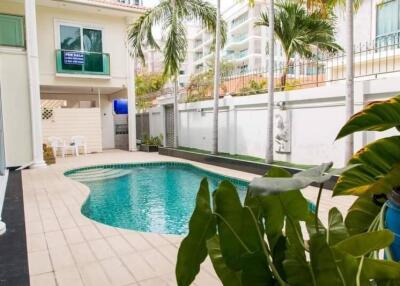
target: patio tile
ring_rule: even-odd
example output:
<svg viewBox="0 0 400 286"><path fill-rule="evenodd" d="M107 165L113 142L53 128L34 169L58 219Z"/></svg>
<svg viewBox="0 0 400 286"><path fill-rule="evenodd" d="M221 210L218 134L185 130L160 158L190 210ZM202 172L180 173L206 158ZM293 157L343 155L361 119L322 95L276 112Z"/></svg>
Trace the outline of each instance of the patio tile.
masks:
<svg viewBox="0 0 400 286"><path fill-rule="evenodd" d="M59 217L58 220L60 226L63 230L77 227L77 226L72 216L65 216L63 217Z"/></svg>
<svg viewBox="0 0 400 286"><path fill-rule="evenodd" d="M28 236L27 239L27 244L28 252L33 252L38 251L47 250L47 245L46 241L45 236L43 233L39 233L37 234L33 234Z"/></svg>
<svg viewBox="0 0 400 286"><path fill-rule="evenodd" d="M82 286L84 285L78 270L74 267L69 267L71 268L67 268L55 271L56 280L58 286Z"/></svg>
<svg viewBox="0 0 400 286"><path fill-rule="evenodd" d="M58 223L57 219L53 218L55 219L42 219L43 227L44 232L50 232L60 230L60 227Z"/></svg>
<svg viewBox="0 0 400 286"><path fill-rule="evenodd" d="M168 273L172 269L174 269L174 265L165 258L159 251L155 249L151 249L151 250L144 251L140 253L143 258L147 261L147 263L151 264L154 269L155 269L156 273L160 275ZM158 263L153 263L156 261Z"/></svg>
<svg viewBox="0 0 400 286"><path fill-rule="evenodd" d="M160 234L156 233L150 233L150 232L144 234L144 238L152 245L155 247L156 247L169 244L170 242L162 236Z"/></svg>
<svg viewBox="0 0 400 286"><path fill-rule="evenodd" d="M105 274L103 269L100 264L100 263L95 262L95 263L88 264L80 268L80 272L82 276L84 284L90 286L105 286L112 285L111 283Z"/></svg>
<svg viewBox="0 0 400 286"><path fill-rule="evenodd" d="M119 235L119 233L115 228L104 224L99 223L95 225L97 226L96 227L100 233L101 233L103 237L108 237L112 236Z"/></svg>
<svg viewBox="0 0 400 286"><path fill-rule="evenodd" d="M30 275L34 275L46 273L52 271L52 266L50 261L49 252L47 251L36 251L38 252L33 252L29 253L29 257L28 261L29 265L29 271Z"/></svg>
<svg viewBox="0 0 400 286"><path fill-rule="evenodd" d="M99 260L115 256L115 254L114 252L105 240L106 239L101 239L97 240L93 240L88 242L90 246L90 247L95 255Z"/></svg>
<svg viewBox="0 0 400 286"><path fill-rule="evenodd" d="M42 223L39 219L38 221L30 221L26 222L26 231L28 235L42 233L44 232Z"/></svg>
<svg viewBox="0 0 400 286"><path fill-rule="evenodd" d="M152 264L147 263L139 253L133 253L131 254L122 256L121 259L137 281L142 281L157 276L157 274L155 270L151 265Z"/></svg>
<svg viewBox="0 0 400 286"><path fill-rule="evenodd" d="M58 270L75 266L75 262L74 261L71 253L68 247L66 246L60 246L56 248L53 248L49 250L52 263L54 270Z"/></svg>
<svg viewBox="0 0 400 286"><path fill-rule="evenodd" d="M57 286L55 278L54 273L50 272L52 273L48 273L37 275L31 276L30 279L30 285L33 286Z"/></svg>
<svg viewBox="0 0 400 286"><path fill-rule="evenodd" d="M72 228L63 230L67 243L69 244L73 244L78 243L86 241L85 240L79 229L80 228Z"/></svg>
<svg viewBox="0 0 400 286"><path fill-rule="evenodd" d="M89 243L84 242L82 243L81 243L70 245L70 248L73 256L78 266L79 265L83 265L91 263L96 261L96 258L93 253L88 244Z"/></svg>
<svg viewBox="0 0 400 286"><path fill-rule="evenodd" d="M134 250L125 239L121 236L114 236L112 237L107 237L106 239L113 249L118 255L120 255L128 253L135 251Z"/></svg>
<svg viewBox="0 0 400 286"><path fill-rule="evenodd" d="M65 239L62 231L56 231L52 232L48 232L46 233L45 234L47 245L49 249L67 245L67 243Z"/></svg>
<svg viewBox="0 0 400 286"><path fill-rule="evenodd" d="M98 239L103 237L93 224L91 224L89 225L82 226L81 225L80 230L87 241L88 240L93 240Z"/></svg>
<svg viewBox="0 0 400 286"><path fill-rule="evenodd" d="M133 248L138 251L147 250L152 248L152 246L140 233L131 231L129 232L124 232L123 235L124 237Z"/></svg>
<svg viewBox="0 0 400 286"><path fill-rule="evenodd" d="M107 275L111 281L112 285L119 286L127 285L127 284L135 282L135 280L132 275L131 275L127 269L118 258L113 257L113 258L106 259L101 261L101 265L102 265Z"/></svg>

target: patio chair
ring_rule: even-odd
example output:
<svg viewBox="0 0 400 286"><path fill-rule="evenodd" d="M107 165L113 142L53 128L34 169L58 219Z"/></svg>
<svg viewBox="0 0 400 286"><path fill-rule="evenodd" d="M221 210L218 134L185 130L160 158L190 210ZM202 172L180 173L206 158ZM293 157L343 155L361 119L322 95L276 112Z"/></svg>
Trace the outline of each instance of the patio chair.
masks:
<svg viewBox="0 0 400 286"><path fill-rule="evenodd" d="M74 147L75 145L76 151L76 155L79 156L79 148L82 147L85 155L87 154L87 145L86 140L84 136L72 136L71 139L71 145L72 143Z"/></svg>
<svg viewBox="0 0 400 286"><path fill-rule="evenodd" d="M49 136L47 140L53 151L54 156L57 156L57 151L60 150L62 158L63 157L65 157L65 142L61 138L53 136L50 137Z"/></svg>

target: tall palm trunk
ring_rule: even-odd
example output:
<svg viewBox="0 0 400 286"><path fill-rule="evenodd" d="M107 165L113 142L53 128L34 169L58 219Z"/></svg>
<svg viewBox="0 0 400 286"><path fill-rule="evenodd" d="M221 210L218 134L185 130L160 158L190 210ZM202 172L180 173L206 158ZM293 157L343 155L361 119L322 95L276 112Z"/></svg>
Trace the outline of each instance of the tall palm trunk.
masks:
<svg viewBox="0 0 400 286"><path fill-rule="evenodd" d="M220 32L221 28L220 2L221 0L217 0L217 14L216 33L215 49L215 53L214 84L214 100L213 121L212 150L212 154L218 154L218 116L219 110L218 103L219 99L220 79L220 58L221 40L221 36Z"/></svg>
<svg viewBox="0 0 400 286"><path fill-rule="evenodd" d="M354 112L354 75L353 52L354 54L353 41L354 34L353 27L353 0L346 0L346 24L347 28L346 35L346 45L345 49L346 57L346 113L346 119L350 118ZM354 139L353 135L349 135L346 139L345 144L345 160L346 162L351 158L354 151Z"/></svg>
<svg viewBox="0 0 400 286"><path fill-rule="evenodd" d="M288 71L289 71L290 59L288 56L287 58L281 77L281 90L284 91L286 86Z"/></svg>
<svg viewBox="0 0 400 286"><path fill-rule="evenodd" d="M173 147L176 148L178 148L179 144L179 140L178 142L179 136L179 126L178 122L179 118L178 103L178 77L179 76L175 75L174 80L174 143Z"/></svg>
<svg viewBox="0 0 400 286"><path fill-rule="evenodd" d="M266 163L273 163L273 129L274 107L274 0L270 0L269 13L269 39L268 44L269 42L269 68L268 72L269 76L268 83L268 105L267 126L266 157L265 159Z"/></svg>

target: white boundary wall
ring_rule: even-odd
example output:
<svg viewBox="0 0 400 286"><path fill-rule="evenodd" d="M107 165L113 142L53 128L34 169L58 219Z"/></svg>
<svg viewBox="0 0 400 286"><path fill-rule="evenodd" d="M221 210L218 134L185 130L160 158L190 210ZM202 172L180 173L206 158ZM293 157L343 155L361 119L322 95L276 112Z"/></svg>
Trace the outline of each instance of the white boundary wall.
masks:
<svg viewBox="0 0 400 286"><path fill-rule="evenodd" d="M277 92L275 98L276 110L283 101L287 109L291 111L291 154L281 154L275 153L275 159L285 161L302 164L317 164L329 161L334 161L336 167L344 166L344 140L335 141L336 136L341 127L345 122L345 114L344 101L345 87L344 83L336 83L328 86L284 92ZM252 95L254 96L232 97L227 96L219 101L219 151L229 153L261 157L265 156L266 135L267 101L267 95ZM213 104L211 100L191 103L179 104L179 146L210 150L212 145L212 120ZM355 82L355 111L359 110L370 101L384 99L396 94L400 93L400 80L396 78L388 78ZM150 132L152 136L163 134L165 130L164 111L162 104L169 104L170 100L160 101L160 106L155 107L150 110ZM367 143L387 134L396 133L391 130L384 134L374 133L358 133L355 137L355 149L357 150Z"/></svg>
<svg viewBox="0 0 400 286"><path fill-rule="evenodd" d="M102 151L102 137L101 116L99 108L57 108L53 110L53 117L50 119L42 120L43 136L44 141L46 142L48 137L53 136L60 137L68 143L69 143L72 136L84 136L87 141L87 145L89 153Z"/></svg>

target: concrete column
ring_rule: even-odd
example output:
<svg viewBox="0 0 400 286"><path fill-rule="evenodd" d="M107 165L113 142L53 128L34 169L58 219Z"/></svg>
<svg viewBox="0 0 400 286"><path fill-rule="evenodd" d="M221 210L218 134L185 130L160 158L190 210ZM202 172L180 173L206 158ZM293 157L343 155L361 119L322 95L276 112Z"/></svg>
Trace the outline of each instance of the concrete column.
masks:
<svg viewBox="0 0 400 286"><path fill-rule="evenodd" d="M134 152L132 151L137 151L136 142L137 138L136 137L136 107L135 103L136 99L135 81L136 67L136 57L131 57L128 51L127 56L127 85L128 107L128 122L129 144L129 151Z"/></svg>
<svg viewBox="0 0 400 286"><path fill-rule="evenodd" d="M39 58L38 55L37 25L36 16L36 7L35 0L25 0L25 12L26 34L27 57L28 67L29 89L30 96L32 141L32 145L33 161L30 167L33 168L45 167L46 165L43 159L43 153L42 144L43 144L41 111L40 94Z"/></svg>
<svg viewBox="0 0 400 286"><path fill-rule="evenodd" d="M358 81L354 82L354 111L355 113L360 111L364 108L365 104L365 93L367 82L368 81ZM354 134L354 152L358 151L359 150L367 144L367 132L358 132Z"/></svg>
<svg viewBox="0 0 400 286"><path fill-rule="evenodd" d="M237 111L234 103L234 99L230 96L228 97L230 97L227 105L228 105L229 110L228 111L228 119L227 126L228 124L229 144L229 152L232 156L233 155L237 154ZM223 98L226 99L227 97Z"/></svg>

